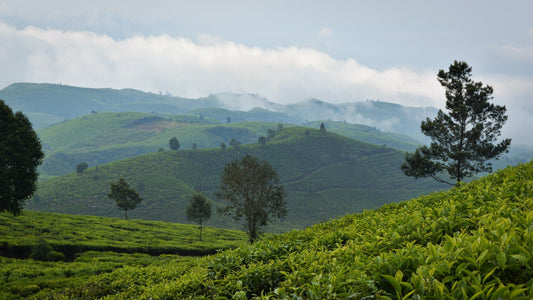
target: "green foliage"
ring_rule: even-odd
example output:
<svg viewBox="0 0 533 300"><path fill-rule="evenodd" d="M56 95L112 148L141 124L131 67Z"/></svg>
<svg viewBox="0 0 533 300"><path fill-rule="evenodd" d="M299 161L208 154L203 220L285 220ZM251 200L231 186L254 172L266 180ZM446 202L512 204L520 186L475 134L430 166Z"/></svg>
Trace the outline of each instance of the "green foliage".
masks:
<svg viewBox="0 0 533 300"><path fill-rule="evenodd" d="M312 122L307 122L306 126L313 128L319 128L321 123L324 123L327 127L329 132L333 132L360 141L377 145L382 145L384 144L392 148L404 151L414 151L420 142L411 137L397 133L388 132L382 131L374 127L358 124L352 124L344 122L320 121L314 121Z"/></svg>
<svg viewBox="0 0 533 300"><path fill-rule="evenodd" d="M320 127L320 132L325 133L326 132L326 128L323 122L322 124L321 122Z"/></svg>
<svg viewBox="0 0 533 300"><path fill-rule="evenodd" d="M125 253L145 253L151 255L169 254L192 255L196 256L215 253L217 249L232 248L246 241L246 233L239 231L204 227L203 241L197 241L197 226L154 221L132 220L124 220L113 218L47 213L24 211L20 216L15 217L5 213L0 213L0 255L19 258L29 258L36 244L37 246L42 238L54 251L62 252L68 260L72 260L77 253L88 251L111 251Z"/></svg>
<svg viewBox="0 0 533 300"><path fill-rule="evenodd" d="M503 152L507 152L512 139L505 139L496 144L496 142L501 133L501 128L507 119L505 106L499 106L489 103L492 98L493 89L489 86L485 86L480 82L475 82L470 79L472 69L467 63L456 61L449 67L449 71L440 70L438 74L438 80L446 90L446 104L447 114L440 110L434 120L427 119L420 124L423 134L431 138L432 142L429 147L425 146L419 148L413 153L406 154L406 162L401 166L405 174L416 178L430 176L439 182L455 185L437 176L441 171L446 170L451 179L455 179L457 185L465 178L480 172L492 172L492 164L487 160L499 158Z"/></svg>
<svg viewBox="0 0 533 300"><path fill-rule="evenodd" d="M196 223L200 224L200 240L202 240L202 226L205 221L209 220L211 216L211 212L212 208L206 197L201 193L194 193L190 200L190 203L186 210L187 219Z"/></svg>
<svg viewBox="0 0 533 300"><path fill-rule="evenodd" d="M176 137L172 137L169 141L169 146L171 150L179 150L180 146L180 144L177 138Z"/></svg>
<svg viewBox="0 0 533 300"><path fill-rule="evenodd" d="M279 218L285 217L287 213L286 209L285 190L279 183L278 175L272 166L265 160L261 161L257 158L248 154L239 159L234 159L225 166L220 181L220 186L215 193L215 196L230 203L218 210L222 215L231 215L237 222L241 221L249 236L250 243L255 242L259 237L262 228L272 222L272 217Z"/></svg>
<svg viewBox="0 0 533 300"><path fill-rule="evenodd" d="M26 116L21 112L13 113L10 107L6 105L4 101L0 99L0 212L6 211L16 215L20 214L25 201L31 197L36 189L36 184L38 175L37 168L41 163L44 155L41 149L41 143L30 122Z"/></svg>
<svg viewBox="0 0 533 300"><path fill-rule="evenodd" d="M78 173L82 173L88 168L88 164L85 162L81 162L83 163L79 163L76 167L76 172Z"/></svg>
<svg viewBox="0 0 533 300"><path fill-rule="evenodd" d="M270 236L255 243L201 258L188 258L165 255L156 257L139 254L126 254L85 252L70 263L61 262L47 263L29 260L18 260L1 257L0 279L3 285L1 298L40 298L173 299L454 299L530 299L533 294L533 256L531 252L533 245L533 162L506 169L466 185L412 200L386 205L376 210L369 210L313 226L304 230ZM3 215L16 221L21 218ZM130 222L115 220L127 226Z"/></svg>
<svg viewBox="0 0 533 300"><path fill-rule="evenodd" d="M124 210L126 220L128 219L127 215L127 211L134 209L142 202L142 198L135 189L131 188L127 182L123 178L119 178L119 182L115 183L111 182L110 187L111 190L107 197L114 199L117 205L120 209Z"/></svg>

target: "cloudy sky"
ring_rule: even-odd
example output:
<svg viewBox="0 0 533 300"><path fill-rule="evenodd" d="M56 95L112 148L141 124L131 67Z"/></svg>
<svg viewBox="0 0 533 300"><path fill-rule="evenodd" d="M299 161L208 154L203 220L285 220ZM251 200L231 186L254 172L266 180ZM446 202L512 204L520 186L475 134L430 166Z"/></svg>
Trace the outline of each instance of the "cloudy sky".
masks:
<svg viewBox="0 0 533 300"><path fill-rule="evenodd" d="M225 1L143 1L1 0L0 8L0 89L14 82L48 82L90 87L133 88L188 97L199 97L214 93L254 93L278 103L293 103L312 97L335 103L376 99L413 106L444 106L444 94L435 77L439 69L446 69L455 60L467 61L473 68L473 79L494 86L495 103L507 105L509 117L504 133L523 143L532 144L530 134L522 130L533 125L533 0L468 0L428 1L423 0L385 1L276 1L233 0Z"/></svg>

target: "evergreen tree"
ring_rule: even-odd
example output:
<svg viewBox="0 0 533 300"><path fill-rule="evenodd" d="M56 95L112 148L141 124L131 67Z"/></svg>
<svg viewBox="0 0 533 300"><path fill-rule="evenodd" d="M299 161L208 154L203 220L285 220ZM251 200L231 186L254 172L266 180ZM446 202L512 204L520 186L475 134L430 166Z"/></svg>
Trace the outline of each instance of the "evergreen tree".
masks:
<svg viewBox="0 0 533 300"><path fill-rule="evenodd" d="M476 173L492 171L492 165L486 161L493 159L498 159L502 153L507 152L512 139L505 139L496 143L503 125L507 119L505 106L499 106L491 103L493 90L491 86L472 81L471 74L472 68L465 62L456 61L450 66L448 71L440 70L438 74L438 80L445 89L447 114L440 109L434 120L427 119L421 123L421 129L424 135L429 136L432 141L429 147L425 146L420 147L413 153L406 153L406 160L402 165L402 169L405 174L416 178L429 176L440 182L452 185L458 185L464 178L469 177ZM436 176L445 169L450 177L455 180L455 184Z"/></svg>
<svg viewBox="0 0 533 300"><path fill-rule="evenodd" d="M232 215L236 221L241 221L248 234L250 243L252 243L258 239L261 232L261 228L270 223L272 217L282 218L287 214L284 188L279 183L278 176L273 167L266 161L261 161L257 158L251 155L247 155L239 159L233 160L225 166L221 178L220 186L215 193L216 197L230 203L226 206L218 210L220 214L227 215Z"/></svg>
<svg viewBox="0 0 533 300"><path fill-rule="evenodd" d="M5 211L17 216L21 213L24 203L27 199L31 198L36 189L36 185L38 177L37 167L41 164L44 156L39 139L27 117L21 111L14 113L8 105L2 100L0 100L0 212Z"/></svg>
<svg viewBox="0 0 533 300"><path fill-rule="evenodd" d="M269 128L267 131L267 140L272 140L270 139L274 138L275 134L275 131L273 129Z"/></svg>
<svg viewBox="0 0 533 300"><path fill-rule="evenodd" d="M135 209L140 202L142 202L142 199L135 189L131 188L128 183L126 183L124 179L120 178L119 182L115 183L110 183L111 192L108 195L108 197L114 199L119 209L124 210L125 217L126 221L128 218L127 211L130 210Z"/></svg>
<svg viewBox="0 0 533 300"><path fill-rule="evenodd" d="M169 140L169 146L171 150L179 150L180 146L180 144L177 138L175 137L174 137Z"/></svg>
<svg viewBox="0 0 533 300"><path fill-rule="evenodd" d="M200 225L200 242L202 239L202 228L204 222L210 219L211 215L211 205L203 194L199 193L195 193L190 199L190 204L186 209L186 213L187 219L196 223Z"/></svg>
<svg viewBox="0 0 533 300"><path fill-rule="evenodd" d="M85 171L88 167L88 164L85 162L81 162L83 163L79 163L76 167L76 171L77 173L81 173Z"/></svg>
<svg viewBox="0 0 533 300"><path fill-rule="evenodd" d="M320 131L321 133L325 133L326 132L326 128L324 124L325 123L321 123L320 127Z"/></svg>

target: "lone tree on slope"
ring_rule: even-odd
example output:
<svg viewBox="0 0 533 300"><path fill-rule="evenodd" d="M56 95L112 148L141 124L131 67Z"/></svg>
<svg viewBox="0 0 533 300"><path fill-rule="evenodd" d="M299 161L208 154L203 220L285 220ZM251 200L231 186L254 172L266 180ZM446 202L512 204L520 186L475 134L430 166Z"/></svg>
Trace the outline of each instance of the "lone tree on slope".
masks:
<svg viewBox="0 0 533 300"><path fill-rule="evenodd" d="M425 146L420 147L413 153L407 153L404 162L401 167L405 175L417 178L430 176L437 181L452 185L458 185L465 177L469 177L476 173L492 171L492 165L486 161L494 158L498 159L502 153L507 152L512 139L505 139L495 144L503 125L507 119L505 106L498 106L488 102L493 99L492 95L493 91L492 87L487 85L483 86L482 82L475 82L470 79L472 68L465 62L456 61L450 66L448 71L440 70L438 74L438 80L445 90L447 114L440 109L435 120L427 119L421 123L421 129L424 135L429 136L432 141L429 147ZM454 184L436 176L445 169L451 178L456 179Z"/></svg>
<svg viewBox="0 0 533 300"><path fill-rule="evenodd" d="M82 162L82 163L77 164L76 168L76 172L78 173L82 173L88 168L88 164L86 162Z"/></svg>
<svg viewBox="0 0 533 300"><path fill-rule="evenodd" d="M2 100L0 100L0 212L6 211L14 215L20 215L24 202L32 196L36 189L36 184L38 176L37 168L42 162L44 156L39 138L33 129L31 123L21 111L14 113L8 105Z"/></svg>
<svg viewBox="0 0 533 300"><path fill-rule="evenodd" d="M226 206L219 209L219 213L225 215L232 215L237 222L241 221L248 234L250 243L255 242L259 237L262 228L272 221L271 217L281 218L287 215L284 188L279 183L278 175L272 166L266 161L261 161L257 158L248 154L240 159L234 159L225 166L221 178L220 186L215 193L216 197L230 203Z"/></svg>
<svg viewBox="0 0 533 300"><path fill-rule="evenodd" d="M169 140L169 146L171 150L179 150L180 146L180 144L177 138L175 137L174 137Z"/></svg>
<svg viewBox="0 0 533 300"><path fill-rule="evenodd" d="M190 204L186 209L186 213L187 219L196 223L200 225L200 241L202 241L202 230L204 222L210 219L211 215L211 205L208 201L206 197L201 193L195 193L190 199Z"/></svg>
<svg viewBox="0 0 533 300"><path fill-rule="evenodd" d="M120 178L119 182L115 183L110 183L111 192L108 195L108 197L114 199L119 209L124 210L125 217L126 221L128 218L127 211L134 209L142 202L142 199L135 189L131 188L128 183L126 183L124 179Z"/></svg>

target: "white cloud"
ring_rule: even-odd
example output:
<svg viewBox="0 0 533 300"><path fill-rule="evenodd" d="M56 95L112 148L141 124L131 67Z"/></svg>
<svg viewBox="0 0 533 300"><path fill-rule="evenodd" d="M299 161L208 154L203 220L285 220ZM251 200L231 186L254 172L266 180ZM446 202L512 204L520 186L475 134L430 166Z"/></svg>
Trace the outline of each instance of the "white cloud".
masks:
<svg viewBox="0 0 533 300"><path fill-rule="evenodd" d="M325 28L323 28L319 31L317 33L318 36L321 37L330 37L333 33L330 29L323 27Z"/></svg>
<svg viewBox="0 0 533 300"><path fill-rule="evenodd" d="M313 97L332 102L348 102L375 99L415 106L444 106L444 93L442 87L437 83L435 70L417 71L406 68L393 67L383 70L377 70L361 64L354 59L339 60L317 50L296 47L270 48L251 47L210 36L200 36L197 40L166 35L150 36L134 36L123 39L115 39L105 35L81 31L64 31L29 27L19 29L0 23L0 66L0 88L15 82L49 82L91 87L132 88L155 92L162 91L185 97L199 97L214 93L255 93L273 102L290 103ZM493 86L495 91L495 103L507 105L509 118L508 124L504 128L504 133L525 143L532 143L522 128L533 127L533 114L530 97L533 93L532 78L498 75L474 76L474 79Z"/></svg>
<svg viewBox="0 0 533 300"><path fill-rule="evenodd" d="M410 105L420 105L419 99L427 101L423 105L436 105L442 93L437 83L433 72L415 72L409 69L393 68L380 71L362 65L353 59L337 60L325 53L306 48L289 47L279 48L266 48L252 47L208 36L200 36L197 41L187 38L164 35L152 36L134 36L123 39L115 39L105 35L82 31L64 31L31 27L19 29L0 23L0 63L6 71L0 74L0 85L5 86L16 81L53 82L93 87L133 88L150 91L168 91L175 95L190 97L206 96L211 93L256 93L276 102L294 102L313 97L335 102L361 101L368 98L399 102Z"/></svg>

